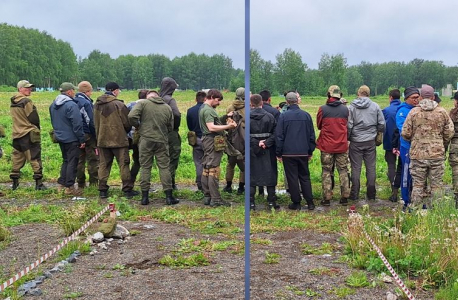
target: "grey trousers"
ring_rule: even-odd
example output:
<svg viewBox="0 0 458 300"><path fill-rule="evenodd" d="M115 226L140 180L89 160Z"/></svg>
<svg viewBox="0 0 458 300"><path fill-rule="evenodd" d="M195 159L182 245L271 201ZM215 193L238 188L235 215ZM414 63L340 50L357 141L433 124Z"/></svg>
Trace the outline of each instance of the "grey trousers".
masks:
<svg viewBox="0 0 458 300"><path fill-rule="evenodd" d="M198 187L202 186L201 180L203 168L202 163L202 158L204 154L202 146L202 139L198 137L197 138L196 144L197 145L193 146L193 152L192 152L194 164L196 169L196 183Z"/></svg>
<svg viewBox="0 0 458 300"><path fill-rule="evenodd" d="M350 142L349 150L349 154L351 165L351 184L350 199L355 200L359 198L360 186L360 179L363 160L366 168L366 176L367 198L373 200L375 199L376 195L376 189L375 185L376 181L376 151L375 138L373 141L359 142Z"/></svg>

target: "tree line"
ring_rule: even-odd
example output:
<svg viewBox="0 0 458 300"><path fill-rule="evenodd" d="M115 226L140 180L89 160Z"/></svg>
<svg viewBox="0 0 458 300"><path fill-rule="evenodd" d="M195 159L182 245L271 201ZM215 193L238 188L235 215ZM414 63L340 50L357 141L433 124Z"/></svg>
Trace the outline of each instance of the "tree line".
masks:
<svg viewBox="0 0 458 300"><path fill-rule="evenodd" d="M0 27L0 85L13 86L21 79L26 79L40 87L58 87L64 80L76 83L82 80L88 80L96 87L103 87L109 81L115 81L126 89L154 88L159 86L163 77L172 77L180 84L179 88L196 90L208 88L228 89L232 91L244 85L244 70L233 68L232 59L222 54L210 55L192 53L171 59L163 54L153 54L137 56L129 54L113 58L108 54L95 49L85 58L77 57L69 43L56 39L46 32L2 23ZM349 66L343 52L332 55L323 53L317 69L310 69L297 51L288 48L276 56L275 62L263 59L258 51L254 49L250 50L251 90L256 93L266 88L274 93L282 93L287 90L296 89L303 95L325 95L329 86L335 84L339 85L345 94L355 94L358 87L364 84L370 86L373 95L385 94L392 88L401 88L413 85L419 87L426 82L438 90L449 83L455 84L458 80L458 66L445 66L442 61L430 61L417 58L407 63L403 62L372 63L364 61L357 65Z"/></svg>
<svg viewBox="0 0 458 300"><path fill-rule="evenodd" d="M455 85L458 81L458 66L445 66L442 61L432 61L420 59L414 59L408 63L400 62L373 63L362 61L359 65L349 66L343 53L332 55L326 53L322 55L317 69L310 69L302 59L300 53L288 48L276 56L275 63L263 59L258 51L252 49L250 53L250 87L252 91L258 91L266 89L279 93L296 88L301 94L310 96L325 95L329 86L335 84L340 86L344 94L356 94L357 89L364 84L370 86L372 95L385 94L393 88L404 88L408 86L421 87L425 82L438 90L449 84Z"/></svg>

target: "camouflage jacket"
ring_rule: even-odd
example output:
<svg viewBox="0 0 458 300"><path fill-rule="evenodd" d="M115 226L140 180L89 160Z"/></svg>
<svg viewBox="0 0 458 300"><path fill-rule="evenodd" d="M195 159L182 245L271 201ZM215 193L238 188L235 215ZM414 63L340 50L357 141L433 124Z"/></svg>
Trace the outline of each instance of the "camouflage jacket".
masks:
<svg viewBox="0 0 458 300"><path fill-rule="evenodd" d="M448 143L453 136L454 132L454 125L447 112L444 108L438 106L437 102L430 99L424 99L420 101L419 106L412 109L408 115L402 129L402 137L406 140L411 142L411 146L409 154L411 159L445 159L445 149L444 145Z"/></svg>
<svg viewBox="0 0 458 300"><path fill-rule="evenodd" d="M15 95L11 98L10 112L12 119L13 128L12 132L13 132L12 138L17 139L23 137L31 131L35 129L40 129L40 121L39 116L37 110L35 106L29 98L20 93Z"/></svg>

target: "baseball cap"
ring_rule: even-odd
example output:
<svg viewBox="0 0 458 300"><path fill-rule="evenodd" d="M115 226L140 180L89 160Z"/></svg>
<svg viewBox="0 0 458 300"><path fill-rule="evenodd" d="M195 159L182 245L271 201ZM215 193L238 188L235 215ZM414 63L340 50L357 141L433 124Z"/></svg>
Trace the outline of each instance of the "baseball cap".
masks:
<svg viewBox="0 0 458 300"><path fill-rule="evenodd" d="M74 90L76 89L74 85L73 84L68 82L65 82L61 84L59 89L61 92L65 92L70 90Z"/></svg>
<svg viewBox="0 0 458 300"><path fill-rule="evenodd" d="M434 88L429 85L423 85L421 89L420 94L422 98L425 98L434 100L435 96L434 92Z"/></svg>
<svg viewBox="0 0 458 300"><path fill-rule="evenodd" d="M297 93L293 92L289 92L285 97L286 100L289 101L298 101Z"/></svg>
<svg viewBox="0 0 458 300"><path fill-rule="evenodd" d="M116 82L108 82L105 87L106 91L113 91L121 88L120 87Z"/></svg>
<svg viewBox="0 0 458 300"><path fill-rule="evenodd" d="M341 92L340 87L336 85L333 85L329 87L328 92L330 95L330 97L336 98L340 99L341 97Z"/></svg>
<svg viewBox="0 0 458 300"><path fill-rule="evenodd" d="M244 99L245 97L245 88L241 87L237 88L236 92L236 96L237 98L241 98Z"/></svg>
<svg viewBox="0 0 458 300"><path fill-rule="evenodd" d="M22 80L17 83L17 87L18 89L21 88L25 88L36 87L28 81L26 80Z"/></svg>

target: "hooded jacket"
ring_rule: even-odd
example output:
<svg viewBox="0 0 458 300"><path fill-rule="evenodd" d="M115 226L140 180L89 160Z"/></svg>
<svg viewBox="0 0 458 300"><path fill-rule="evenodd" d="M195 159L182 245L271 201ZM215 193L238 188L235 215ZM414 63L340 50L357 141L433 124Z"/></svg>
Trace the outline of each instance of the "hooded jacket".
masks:
<svg viewBox="0 0 458 300"><path fill-rule="evenodd" d="M95 136L95 129L93 111L93 101L86 94L82 93L77 93L75 97L76 102L77 101L83 120L83 129L84 133L89 134L93 136Z"/></svg>
<svg viewBox="0 0 458 300"><path fill-rule="evenodd" d="M32 101L24 95L20 93L18 93L11 98L10 112L12 119L13 130L12 131L12 138L17 139L23 137L31 131L35 129L40 129L40 121L38 113L36 108Z"/></svg>
<svg viewBox="0 0 458 300"><path fill-rule="evenodd" d="M397 110L396 117L396 125L398 129L398 130L401 134L402 132L403 125L407 117L410 112L415 106L409 104L405 102L404 102L399 105L399 106ZM406 149L410 149L410 143L411 142L404 140L401 135L400 140L400 146Z"/></svg>
<svg viewBox="0 0 458 300"><path fill-rule="evenodd" d="M181 114L179 110L175 99L172 97L173 93L178 86L178 85L175 80L169 77L165 77L162 81L161 83L160 96L164 101L165 103L169 105L172 110L173 115L174 119L174 126L173 130L175 131L179 131L179 129L181 122Z"/></svg>
<svg viewBox="0 0 458 300"><path fill-rule="evenodd" d="M386 129L385 127L385 132L383 138L383 146L384 150L389 151L393 149L392 145L392 141L395 130L397 128L396 123L396 113L401 103L399 99L393 99L390 103L390 105L382 110L385 119Z"/></svg>
<svg viewBox="0 0 458 300"><path fill-rule="evenodd" d="M385 120L382 112L378 104L374 102L368 97L358 97L357 99L353 100L349 108L348 129L348 140L351 142L363 142L375 140L377 132L384 132L385 128Z"/></svg>
<svg viewBox="0 0 458 300"><path fill-rule="evenodd" d="M347 131L347 126L349 111L347 107L337 98L329 98L326 103L327 104L320 107L317 114L317 128L321 131L317 140L317 148L326 153L344 153L348 150Z"/></svg>
<svg viewBox="0 0 458 300"><path fill-rule="evenodd" d="M280 115L275 133L276 137L276 157L289 156L311 156L316 146L314 128L311 116L306 112L300 109L297 103L289 106L288 110L284 113Z"/></svg>
<svg viewBox="0 0 458 300"><path fill-rule="evenodd" d="M444 108L440 107L436 101L429 99L424 99L420 101L419 106L412 109L406 119L402 128L401 134L404 139L411 142L409 155L411 159L423 160L445 159L445 149L444 145L450 141L454 133L454 125L447 112Z"/></svg>
<svg viewBox="0 0 458 300"><path fill-rule="evenodd" d="M168 135L173 129L174 122L172 110L160 97L153 97L152 98L139 100L137 102L128 115L128 118L131 125L137 128L141 138L145 137L155 142L168 144Z"/></svg>
<svg viewBox="0 0 458 300"><path fill-rule="evenodd" d="M122 101L124 100L117 99L112 93L108 92L98 98L94 106L94 119L97 143L97 147L110 148L128 147L129 145L127 134L131 130L131 126L128 120L129 111Z"/></svg>
<svg viewBox="0 0 458 300"><path fill-rule="evenodd" d="M77 142L81 144L85 142L85 138L83 128L83 120L76 100L64 94L59 94L50 106L49 110L52 124L56 138L61 143L68 143Z"/></svg>

